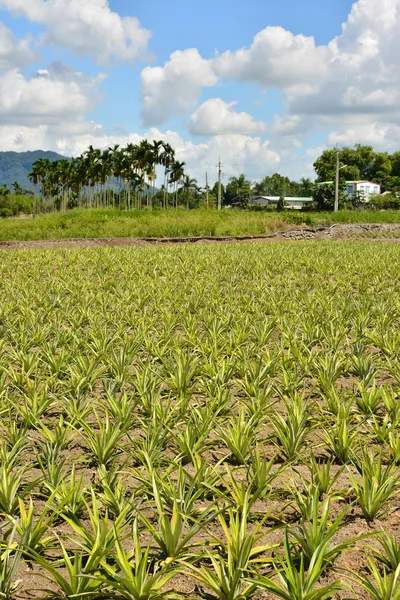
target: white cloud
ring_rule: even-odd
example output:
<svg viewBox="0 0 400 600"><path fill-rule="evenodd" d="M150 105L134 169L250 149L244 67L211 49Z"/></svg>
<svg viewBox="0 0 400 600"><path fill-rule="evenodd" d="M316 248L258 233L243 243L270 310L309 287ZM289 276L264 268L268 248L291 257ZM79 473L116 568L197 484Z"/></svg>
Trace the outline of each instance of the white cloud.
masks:
<svg viewBox="0 0 400 600"><path fill-rule="evenodd" d="M255 134L265 132L267 127L265 121L255 121L252 115L245 112L238 113L235 109L236 101L228 103L219 98L215 98L208 100L199 106L197 110L190 116L189 132L195 135L239 134Z"/></svg>
<svg viewBox="0 0 400 600"><path fill-rule="evenodd" d="M58 127L63 126L68 129L71 122L83 120L85 114L94 108L100 96L98 86L104 77L89 78L60 63L53 63L46 68L36 72L32 78L28 80L17 70L11 70L0 76L0 119L3 124L32 126L53 123Z"/></svg>
<svg viewBox="0 0 400 600"><path fill-rule="evenodd" d="M9 10L13 15L22 16L33 22L41 23L46 26L46 31L43 37L43 43L48 44L66 46L79 55L88 55L101 64L105 64L112 58L123 61L130 61L139 58L145 54L151 33L142 27L138 19L134 17L121 17L118 13L111 11L108 0L0 0L0 6Z"/></svg>
<svg viewBox="0 0 400 600"><path fill-rule="evenodd" d="M273 132L283 135L291 135L300 131L303 123L302 118L298 115L286 115L282 117L276 114L272 128Z"/></svg>
<svg viewBox="0 0 400 600"><path fill-rule="evenodd" d="M311 89L308 93L299 95L294 92L289 99L289 110L298 113L331 117L338 115L346 116L351 114L380 115L383 120L400 117L400 38L398 33L400 29L400 0L359 0L353 6L347 22L343 26L342 34L334 39L327 47L330 53L327 72L321 82L318 90Z"/></svg>
<svg viewBox="0 0 400 600"><path fill-rule="evenodd" d="M326 62L328 55L327 47L316 47L314 38L301 35L295 35L281 27L267 27L256 35L250 48L243 48L233 52L229 51L223 53L213 61L215 71L219 77L231 77L243 81L251 81L266 86L284 88L291 84L307 82L307 83L318 82L324 76L327 67Z"/></svg>
<svg viewBox="0 0 400 600"><path fill-rule="evenodd" d="M193 48L182 51L177 51L173 53L163 67L146 67L141 74L142 96L143 105L142 114L143 122L147 125L158 125L163 123L174 114L185 114L195 107L203 87L212 87L218 82L210 61L202 58L197 49Z"/></svg>
<svg viewBox="0 0 400 600"><path fill-rule="evenodd" d="M192 115L188 119L189 133L213 136L201 145L183 139L176 133L150 129L146 136L167 138L177 149L178 155L200 179L206 169L214 172L219 155L224 160L226 176L242 171L255 178L290 162L309 133L315 131L331 131L326 143L352 144L358 141L392 149L400 140L400 0L357 0L341 33L328 44L319 47L312 36L296 35L279 27L267 27L258 33L248 47L221 53L213 58L203 58L196 48L173 52L163 66L147 67L141 73L143 122L149 127L161 125L174 115ZM33 58L28 39L18 42L6 28L0 26L0 70L9 70L0 79L0 118L3 144L21 148L34 143L35 132L45 146L71 154L79 153L91 143L102 146L141 140L138 134L109 136L99 125L86 121L85 117L99 99L99 79L86 77L60 65L39 71L29 80L17 70ZM66 45L79 54L88 54L101 63L112 57L129 61L145 51L149 35L136 20L112 13L106 0L0 0L0 7L6 7L13 13L45 25L44 42ZM198 105L203 87L214 87L229 79L252 82L265 89L276 88L283 91L286 114L277 117L269 127L246 112L238 112L235 104L214 98ZM270 142L256 136L265 134L272 138ZM306 161L314 158L305 151Z"/></svg>
<svg viewBox="0 0 400 600"><path fill-rule="evenodd" d="M330 133L328 137L328 145L334 145L345 146L352 145L356 142L373 146L378 149L385 149L392 152L399 149L400 145L400 123L387 123L376 121L369 121L368 124L363 120L358 120L360 121L350 124L347 122L345 125Z"/></svg>
<svg viewBox="0 0 400 600"><path fill-rule="evenodd" d="M2 141L2 149L18 151L39 149L53 150L65 155L78 156L91 145L102 150L117 144L123 146L129 143L138 144L143 139L153 140L157 139L169 142L175 150L177 159L186 163L186 170L203 185L205 177L207 171L212 185L217 177L217 165L219 157L223 157L224 183L228 181L229 177L242 172L255 179L272 173L279 169L280 155L271 145L269 141L264 141L257 137L241 135L216 135L202 143L196 144L189 140L184 140L177 132L171 131L162 132L156 128L150 128L143 136L135 133L129 134L110 135L98 124L85 121L74 125L71 132L67 133L67 127L59 129L52 124L34 127L10 125L0 127L0 137Z"/></svg>
<svg viewBox="0 0 400 600"><path fill-rule="evenodd" d="M275 137L279 148L279 137L304 136L316 130L334 128L338 136L343 133L350 143L358 142L357 137L351 138L350 132L359 137L364 129L389 130L391 125L397 126L400 120L400 0L358 0L353 6L341 34L325 45L317 46L313 37L296 35L280 27L267 27L258 33L249 47L225 52L211 59L205 59L194 49L174 53L164 67L147 68L143 73L142 80L145 122L150 125L164 123L172 114L185 114L193 109L203 87L215 85L229 79L256 83L265 89L276 88L284 92L286 114L278 118L266 131ZM257 125L250 115L238 115L232 106L225 106L216 100L204 102L189 119L189 132L212 134L239 130L240 124L246 126L248 133L256 133Z"/></svg>
<svg viewBox="0 0 400 600"><path fill-rule="evenodd" d="M280 161L280 155L271 145L269 141L264 141L257 137L242 135L219 135L213 136L203 143L195 144L189 140L184 140L177 132L171 131L162 132L156 128L151 128L142 136L137 134L123 135L109 135L99 126L93 126L93 131L81 136L78 136L67 145L62 146L59 139L56 147L51 147L68 154L77 155L83 152L91 144L95 147L103 149L118 144L123 146L129 143L138 144L142 138L151 141L155 139L163 140L171 144L175 150L177 159L186 163L186 169L203 184L206 170L211 182L215 181L217 172L216 168L219 157L223 157L224 182L228 181L229 177L241 172L249 173L251 177L257 178L276 171L279 167Z"/></svg>
<svg viewBox="0 0 400 600"><path fill-rule="evenodd" d="M10 29L0 22L0 72L23 67L33 62L37 57L36 53L31 49L29 37L18 41Z"/></svg>

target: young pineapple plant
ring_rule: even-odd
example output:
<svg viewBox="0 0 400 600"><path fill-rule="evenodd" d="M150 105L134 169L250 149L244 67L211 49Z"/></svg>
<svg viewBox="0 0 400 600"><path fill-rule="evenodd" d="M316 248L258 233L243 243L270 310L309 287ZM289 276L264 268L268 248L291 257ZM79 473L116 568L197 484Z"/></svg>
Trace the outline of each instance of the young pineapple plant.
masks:
<svg viewBox="0 0 400 600"><path fill-rule="evenodd" d="M133 549L127 552L116 535L115 542L115 565L103 563L104 583L120 597L126 600L158 600L162 597L168 597L168 593L163 592L163 588L175 575L178 570L166 565L158 569L153 563L151 555L151 546L142 547L136 518L132 527L132 533L130 537L133 543Z"/></svg>
<svg viewBox="0 0 400 600"><path fill-rule="evenodd" d="M368 573L353 573L352 581L363 588L368 593L368 597L374 600L400 600L400 565L394 572L388 572L386 569L380 570L372 557L368 556Z"/></svg>
<svg viewBox="0 0 400 600"><path fill-rule="evenodd" d="M242 409L237 417L232 417L224 427L220 426L218 429L218 433L222 441L230 452L229 461L237 465L245 465L249 461L252 448L256 445L257 439L257 433L261 426L260 415L255 415L249 419Z"/></svg>
<svg viewBox="0 0 400 600"><path fill-rule="evenodd" d="M196 518L185 515L181 497L175 491L173 492L172 507L166 505L162 492L154 474L152 476L153 497L157 513L157 525L144 515L143 511L139 512L139 517L144 526L146 531L150 534L161 554L162 564L172 564L179 560L193 558L192 541L199 531L203 528L211 521L215 519L219 512L215 502L208 505L200 514L196 514Z"/></svg>
<svg viewBox="0 0 400 600"><path fill-rule="evenodd" d="M0 533L2 538L0 544L0 597L6 600L13 600L15 597L15 593L22 583L21 580L16 579L16 572L22 556L22 549L18 547L18 544L16 540L16 524L14 524L10 532L6 535L5 535L0 526Z"/></svg>
<svg viewBox="0 0 400 600"><path fill-rule="evenodd" d="M81 422L83 430L83 438L89 449L93 458L93 462L98 465L110 466L118 455L122 452L122 446L121 442L126 432L120 423L117 425L111 422L110 416L107 413L104 420L98 414L96 421L97 430L93 428L90 424L85 421Z"/></svg>
<svg viewBox="0 0 400 600"><path fill-rule="evenodd" d="M256 545L262 535L260 532L263 522L256 524L250 532L248 529L249 507L246 503L241 514L235 513L232 509L228 509L228 520L221 513L218 517L224 535L224 539L213 535L214 543L222 549L222 554L208 551L207 554L210 566L203 566L199 567L192 563L186 562L188 569L187 574L212 590L214 596L220 600L235 600L252 598L256 590L256 584L249 578L253 576L252 568L262 554L273 549L270 545Z"/></svg>
<svg viewBox="0 0 400 600"><path fill-rule="evenodd" d="M305 566L304 554L300 554L300 564L294 556L292 548L289 541L288 533L286 530L284 540L284 556L279 556L274 559L274 570L271 574L257 577L251 580L260 589L269 593L276 597L286 600L331 600L344 589L339 579L325 585L319 585L319 581L323 573L324 568L325 546L319 546L312 556L307 570Z"/></svg>
<svg viewBox="0 0 400 600"><path fill-rule="evenodd" d="M303 406L295 403L289 409L286 418L279 413L272 414L270 419L273 430L272 440L280 452L287 461L296 461L298 460L305 445L307 437L311 430L311 426L309 422L310 416L306 402Z"/></svg>
<svg viewBox="0 0 400 600"><path fill-rule="evenodd" d="M359 427L358 423L353 423L352 415L344 414L342 417L339 413L334 422L324 425L324 437L328 448L334 459L340 464L344 465L349 463L357 454L360 442L359 435Z"/></svg>
<svg viewBox="0 0 400 600"><path fill-rule="evenodd" d="M388 504L397 492L400 475L399 471L393 463L386 466L383 463L384 459L382 451L375 453L363 449L362 454L359 460L354 463L361 478L357 477L350 472L349 475L351 479L356 500L364 516L367 521L373 521L382 515L382 512L388 510Z"/></svg>
<svg viewBox="0 0 400 600"><path fill-rule="evenodd" d="M301 558L306 568L309 566L315 554L318 553L321 566L321 569L331 568L336 560L343 551L349 551L355 544L359 540L366 536L361 536L339 543L335 543L335 538L343 525L343 522L350 508L349 506L342 510L334 520L331 519L331 512L332 497L328 496L321 504L319 500L319 496L320 490L316 487L312 492L310 509L309 514L301 518L298 524L289 530L290 535L294 538Z"/></svg>
<svg viewBox="0 0 400 600"><path fill-rule="evenodd" d="M99 552L95 552L88 558L78 551L75 551L72 556L65 547L62 541L59 539L58 547L60 548L62 555L61 565L63 569L59 569L57 564L40 555L32 554L32 557L42 570L40 576L46 579L52 584L50 588L44 590L48 596L57 599L69 600L73 598L77 600L84 600L96 598L100 598L103 594L102 590L106 587L102 573L102 568ZM58 591L55 593L53 587L55 583Z"/></svg>

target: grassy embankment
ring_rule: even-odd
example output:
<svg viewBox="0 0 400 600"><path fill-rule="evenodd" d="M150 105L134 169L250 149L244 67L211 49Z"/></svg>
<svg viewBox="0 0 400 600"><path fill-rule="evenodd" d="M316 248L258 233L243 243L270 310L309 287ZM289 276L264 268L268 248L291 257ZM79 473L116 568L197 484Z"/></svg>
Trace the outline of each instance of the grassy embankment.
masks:
<svg viewBox="0 0 400 600"><path fill-rule="evenodd" d="M336 223L369 222L400 223L400 211L341 211L337 213L247 212L236 210L224 210L219 213L214 210L198 210L188 211L180 209L167 211L141 212L135 211L125 212L113 210L75 210L65 213L42 215L33 219L5 219L0 221L0 240L29 240L52 239L90 238L143 237L206 236L245 235L265 234L303 224L314 225Z"/></svg>

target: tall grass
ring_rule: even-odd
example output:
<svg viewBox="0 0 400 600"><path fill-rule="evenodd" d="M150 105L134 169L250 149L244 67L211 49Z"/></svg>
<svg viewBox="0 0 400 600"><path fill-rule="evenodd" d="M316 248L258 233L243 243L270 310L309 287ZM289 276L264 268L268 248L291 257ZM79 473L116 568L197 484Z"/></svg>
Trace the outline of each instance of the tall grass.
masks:
<svg viewBox="0 0 400 600"><path fill-rule="evenodd" d="M131 237L162 237L248 235L266 234L282 229L293 223L311 223L310 216L290 213L286 214L249 212L234 210L224 210L220 212L213 210L198 210L188 211L181 209L180 210L156 211L80 210L74 210L64 213L42 215L30 220L16 219L4 220L0 222L0 240L24 240L47 239Z"/></svg>
<svg viewBox="0 0 400 600"><path fill-rule="evenodd" d="M298 226L329 225L335 223L400 223L400 211L341 211L337 213L306 213L290 211L280 213L263 211L246 211L226 209L220 211L203 209L187 211L183 209L174 210L138 211L123 211L108 209L77 209L62 213L41 215L31 219L0 219L0 241L11 240L31 240L89 238L122 238L212 236L263 235Z"/></svg>

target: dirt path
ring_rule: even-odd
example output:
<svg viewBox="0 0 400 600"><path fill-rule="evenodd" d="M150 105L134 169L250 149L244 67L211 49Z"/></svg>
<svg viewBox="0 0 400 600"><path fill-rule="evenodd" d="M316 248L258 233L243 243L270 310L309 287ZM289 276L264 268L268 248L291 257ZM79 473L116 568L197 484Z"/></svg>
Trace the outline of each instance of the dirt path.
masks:
<svg viewBox="0 0 400 600"><path fill-rule="evenodd" d="M168 246L185 243L198 244L221 243L225 244L243 242L270 242L296 240L345 240L400 241L400 224L336 224L331 226L299 227L289 230L276 232L264 235L242 236L199 236L164 238L85 238L49 240L7 241L0 241L0 249L14 250L19 249L40 249L63 248L67 249L80 248L108 247L147 246Z"/></svg>

